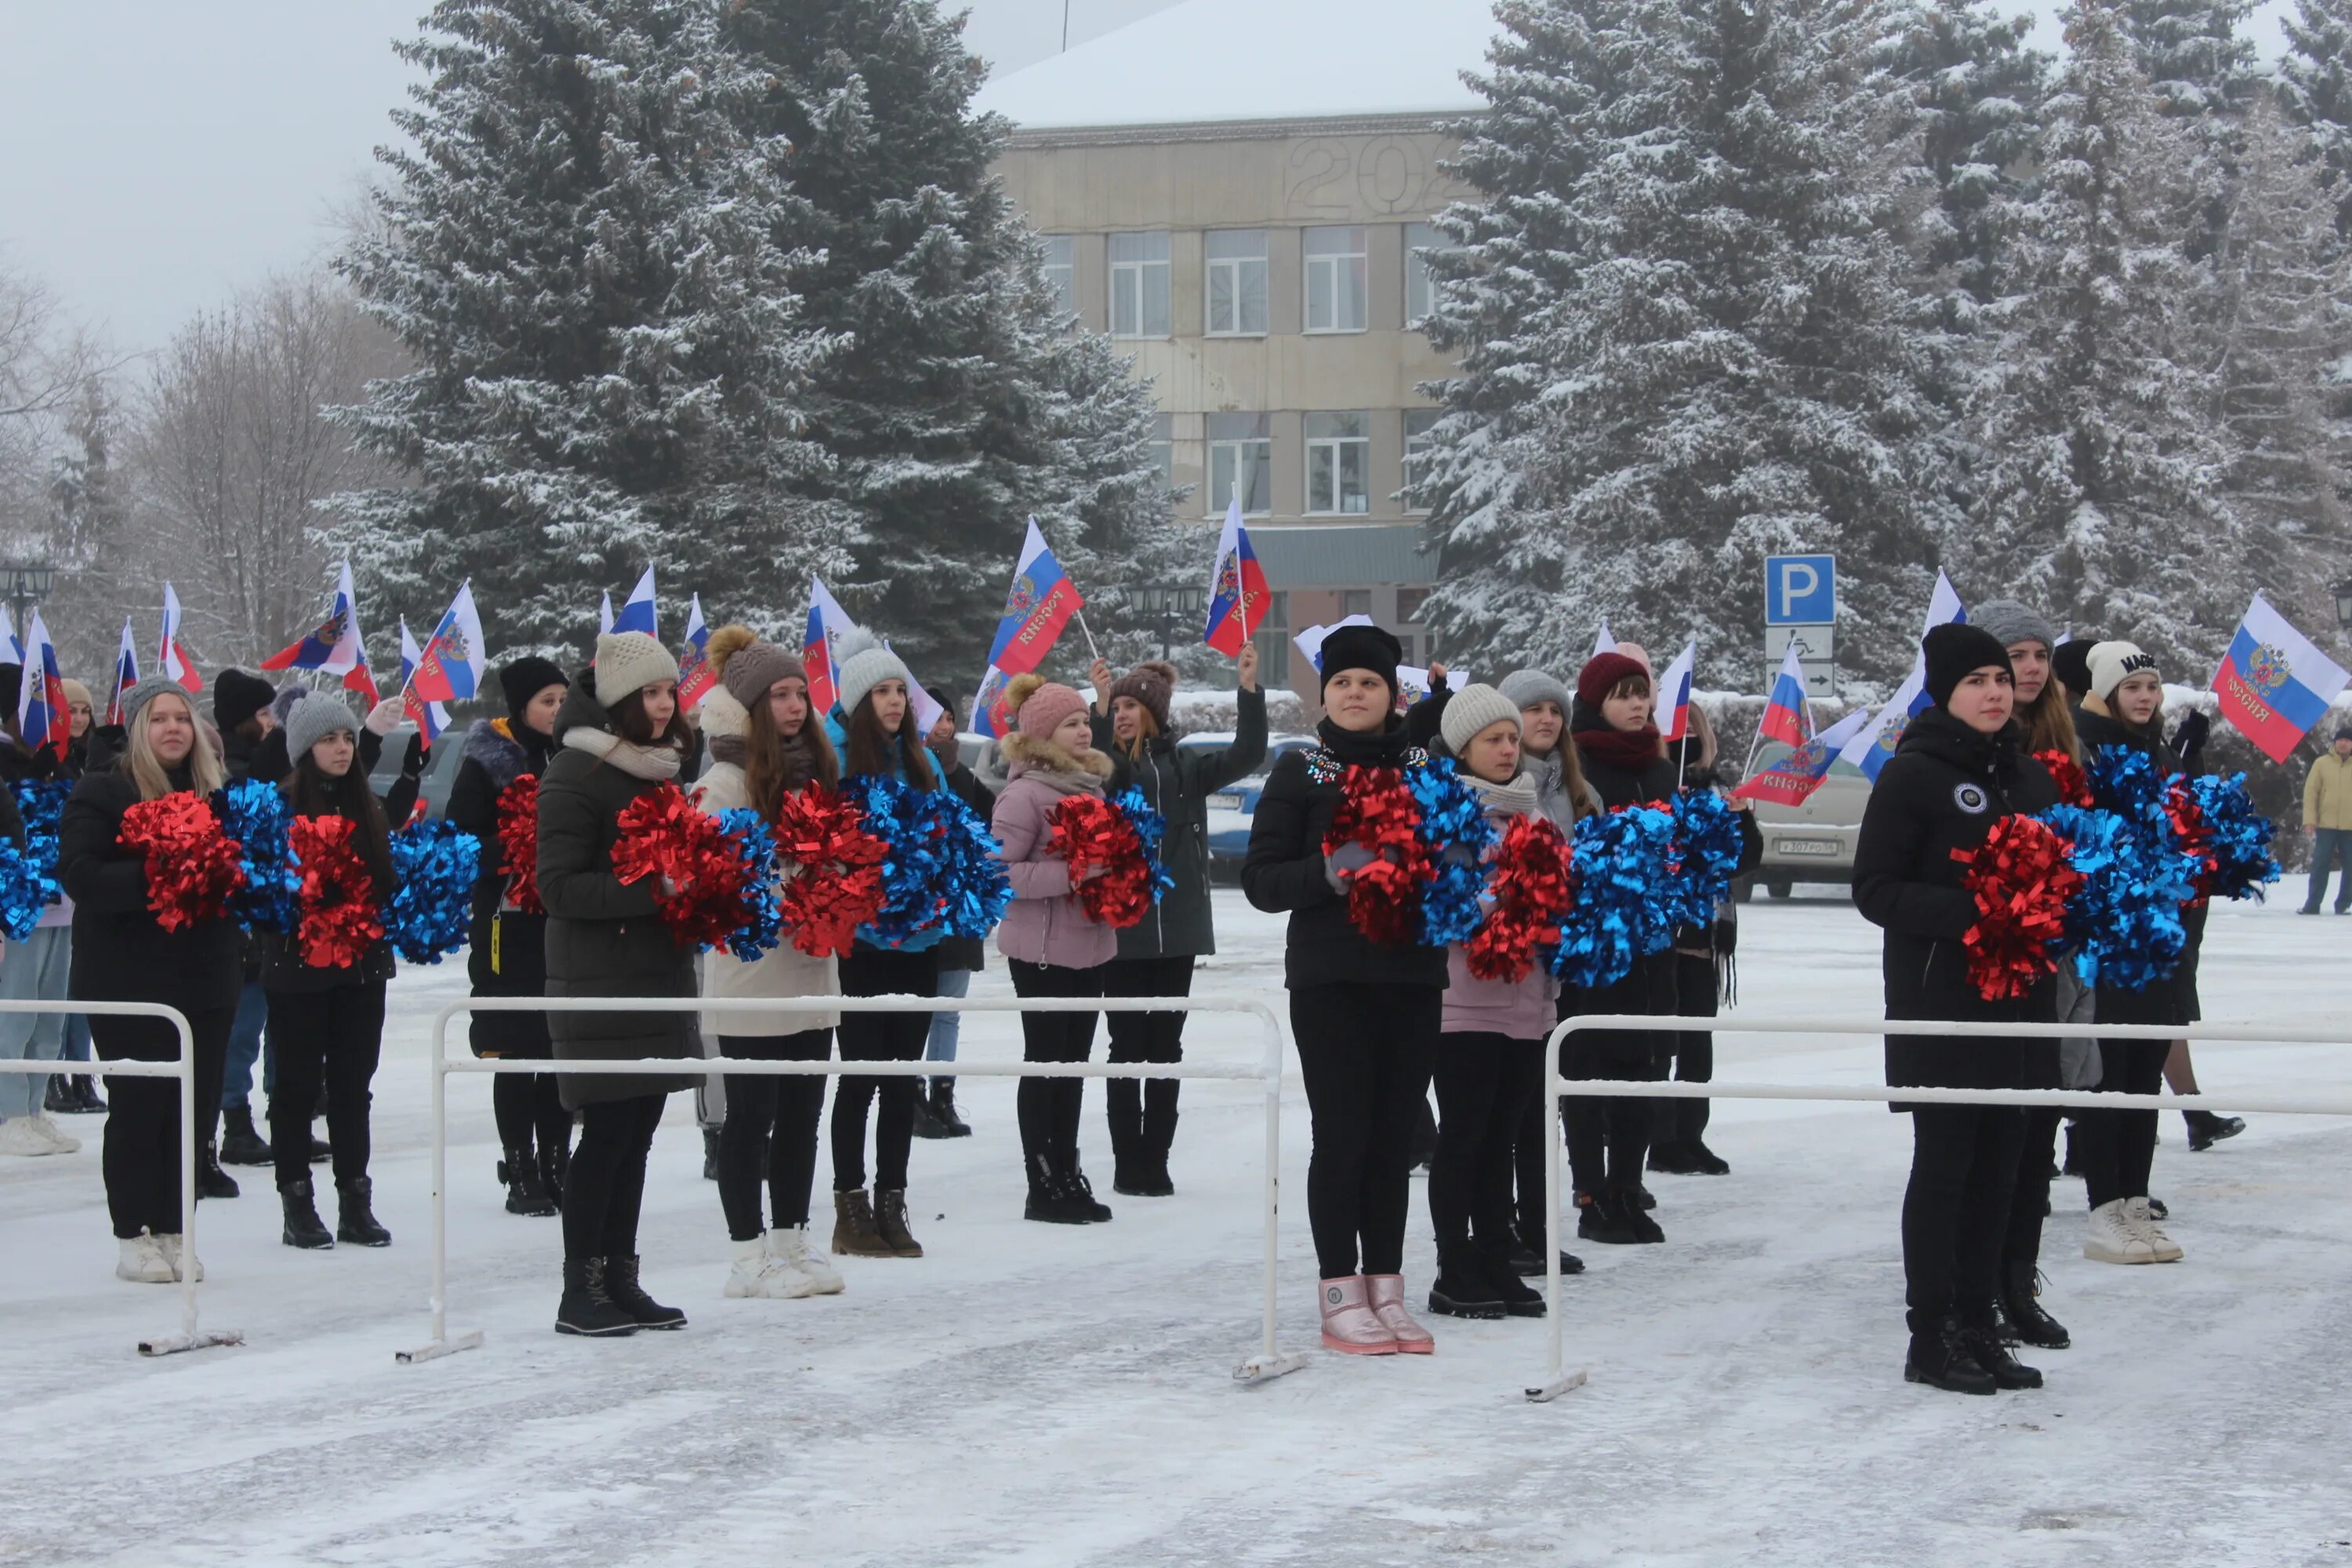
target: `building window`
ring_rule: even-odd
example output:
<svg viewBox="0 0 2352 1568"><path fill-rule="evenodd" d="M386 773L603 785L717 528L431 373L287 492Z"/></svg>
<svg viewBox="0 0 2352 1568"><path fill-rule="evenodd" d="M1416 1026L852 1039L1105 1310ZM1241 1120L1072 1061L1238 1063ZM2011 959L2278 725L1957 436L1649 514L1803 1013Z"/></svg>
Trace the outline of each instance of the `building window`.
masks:
<svg viewBox="0 0 2352 1568"><path fill-rule="evenodd" d="M1426 461L1434 447L1431 432L1444 412L1436 409L1408 409L1403 412L1402 479L1404 506L1410 511L1428 510L1428 501L1417 494L1416 489L1426 479Z"/></svg>
<svg viewBox="0 0 2352 1568"><path fill-rule="evenodd" d="M1047 235L1040 237L1044 253L1043 270L1046 280L1056 290L1062 311L1074 313L1076 310L1075 289L1076 237L1068 235Z"/></svg>
<svg viewBox="0 0 2352 1568"><path fill-rule="evenodd" d="M1303 241L1306 279L1306 331L1310 332L1364 331L1367 325L1366 229L1363 226L1307 227Z"/></svg>
<svg viewBox="0 0 2352 1568"><path fill-rule="evenodd" d="M1163 485L1171 491L1175 485L1173 456L1173 429L1174 418L1171 414L1163 413L1155 416L1150 450L1151 458L1160 472Z"/></svg>
<svg viewBox="0 0 2352 1568"><path fill-rule="evenodd" d="M1368 616L1371 615L1371 592L1369 588L1342 590L1341 598L1341 612L1343 616L1360 615Z"/></svg>
<svg viewBox="0 0 2352 1568"><path fill-rule="evenodd" d="M1206 276L1206 334L1210 336L1263 335L1268 331L1268 284L1266 232L1262 230L1210 231L1205 237Z"/></svg>
<svg viewBox="0 0 2352 1568"><path fill-rule="evenodd" d="M1209 481L1205 510L1209 516L1223 516L1232 497L1238 492L1245 515L1265 515L1271 512L1271 446L1268 415L1262 414L1213 414L1207 416Z"/></svg>
<svg viewBox="0 0 2352 1568"><path fill-rule="evenodd" d="M1305 417L1307 489L1305 511L1311 514L1362 514L1369 511L1369 452L1368 416L1361 413L1316 413Z"/></svg>
<svg viewBox="0 0 2352 1568"><path fill-rule="evenodd" d="M1423 622L1422 609L1432 591L1428 586L1400 587L1397 592L1397 620L1400 626L1417 626Z"/></svg>
<svg viewBox="0 0 2352 1568"><path fill-rule="evenodd" d="M1406 323L1409 328L1417 328L1431 312L1433 301L1433 282L1427 265L1426 253L1442 246L1443 238L1433 225L1416 223L1406 226Z"/></svg>
<svg viewBox="0 0 2352 1568"><path fill-rule="evenodd" d="M1111 333L1118 337L1167 337L1171 331L1171 237L1166 231L1110 235L1108 239Z"/></svg>
<svg viewBox="0 0 2352 1568"><path fill-rule="evenodd" d="M1291 652L1286 592L1270 589L1264 623L1251 627L1252 640L1259 648L1262 669L1269 673L1265 679L1278 686L1287 679L1288 663Z"/></svg>

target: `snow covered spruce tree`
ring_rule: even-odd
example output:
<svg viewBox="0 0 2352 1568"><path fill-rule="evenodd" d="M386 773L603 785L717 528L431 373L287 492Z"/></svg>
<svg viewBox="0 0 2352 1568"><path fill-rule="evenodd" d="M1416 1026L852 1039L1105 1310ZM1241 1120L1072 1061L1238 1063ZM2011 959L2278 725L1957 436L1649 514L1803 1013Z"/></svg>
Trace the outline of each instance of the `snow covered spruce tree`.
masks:
<svg viewBox="0 0 2352 1568"><path fill-rule="evenodd" d="M2308 128L2330 172L2338 235L2352 246L2352 0L2296 0L2294 10L2282 18L2291 47L2279 62L2279 74L2287 106L2295 120Z"/></svg>
<svg viewBox="0 0 2352 1568"><path fill-rule="evenodd" d="M2201 210L2194 146L2180 125L2162 118L2114 11L2099 0L2080 0L2069 21L2070 58L2045 110L2037 195L2022 213L2017 291L1993 309L2002 331L1983 384L1977 427L1990 464L1974 531L1989 575L2029 602L2069 606L2079 626L2131 637L2179 670L2208 667L2252 588L2246 543L2221 489L2232 456L2226 431L2214 422L2215 379L2194 361L2204 272L2183 254Z"/></svg>
<svg viewBox="0 0 2352 1568"><path fill-rule="evenodd" d="M838 569L845 531L810 485L826 458L798 433L809 373L828 344L802 320L781 236L796 232L783 143L745 136L744 100L764 84L718 40L718 15L707 0L442 0L426 19L426 37L398 47L427 79L395 121L415 145L379 153L392 175L376 198L382 221L356 238L340 268L414 359L412 373L378 383L349 416L362 444L401 464L414 484L342 495L327 538L369 575L379 601L430 619L462 579L472 576L494 651L574 655L592 633L597 594L654 563L668 584L700 586L714 612L761 616L800 602L810 568Z"/></svg>
<svg viewBox="0 0 2352 1568"><path fill-rule="evenodd" d="M852 341L854 351L828 357L808 386L803 407L829 459L809 487L849 520L842 539L856 561L845 587L851 609L871 616L918 667L978 679L1029 513L1035 512L1058 547L1123 548L1126 531L1164 520L1167 501L1148 452L1152 413L1099 348L1073 337L1041 273L1034 242L990 167L1006 127L970 108L985 68L961 44L961 22L931 0L734 0L724 25L730 47L768 79L746 128L791 142L795 259L791 277L812 325Z"/></svg>
<svg viewBox="0 0 2352 1568"><path fill-rule="evenodd" d="M1847 584L1838 653L1858 671L1884 677L1905 663L1933 574L1935 486L1922 481L1925 356L1885 151L1904 111L1880 70L1895 18L1870 0L1633 0L1599 11L1565 0L1529 0L1499 12L1507 31L1484 87L1496 112L1472 125L1459 167L1485 195L1483 210L1457 210L1445 220L1465 254L1442 260L1441 342L1476 343L1463 377L1437 387L1448 408L1425 500L1445 565L1429 609L1453 658L1491 667L1580 664L1599 615L1666 642L1694 631L1710 664L1754 662L1762 557L1794 549L1839 551Z"/></svg>

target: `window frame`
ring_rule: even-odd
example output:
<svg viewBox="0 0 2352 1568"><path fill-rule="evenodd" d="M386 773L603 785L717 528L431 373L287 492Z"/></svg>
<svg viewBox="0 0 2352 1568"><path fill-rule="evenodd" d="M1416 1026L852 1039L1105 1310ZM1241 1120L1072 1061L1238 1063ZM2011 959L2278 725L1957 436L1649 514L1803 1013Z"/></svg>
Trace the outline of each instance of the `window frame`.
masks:
<svg viewBox="0 0 2352 1568"><path fill-rule="evenodd" d="M1165 341L1172 335L1172 236L1169 230L1118 231L1107 236L1106 257L1109 297L1107 319L1111 337L1129 341ZM1118 256L1120 239L1154 237L1160 240L1160 257L1122 259ZM1132 275L1136 330L1121 331L1119 323L1123 300L1122 274ZM1158 331L1150 330L1150 271L1157 269L1157 290L1160 319Z"/></svg>
<svg viewBox="0 0 2352 1568"><path fill-rule="evenodd" d="M1369 226L1364 225L1310 226L1301 230L1302 286L1301 315L1302 335L1339 335L1369 331ZM1340 275L1344 264L1352 264L1357 319L1353 325L1339 324ZM1332 324L1316 325L1316 279L1318 269L1329 278ZM1353 250L1313 251L1315 235L1354 235Z"/></svg>
<svg viewBox="0 0 2352 1568"><path fill-rule="evenodd" d="M1218 462L1220 452L1255 447L1258 466L1244 493L1244 517L1272 516L1272 436L1270 417L1264 414L1233 416L1213 414L1206 416L1205 442L1206 517L1223 517L1228 499L1219 483ZM1259 433L1248 436L1221 436L1216 433L1216 421L1227 418L1248 419ZM1253 507L1252 500L1263 497L1264 505Z"/></svg>
<svg viewBox="0 0 2352 1568"><path fill-rule="evenodd" d="M1320 411L1306 415L1302 436L1305 461L1302 516L1369 516L1370 511L1370 457L1371 445L1369 416L1362 411ZM1316 466L1318 447L1329 447L1332 492L1328 499L1336 504L1326 508L1316 505ZM1360 435L1316 436L1313 422L1318 418L1354 419ZM1348 458L1351 454L1356 460L1358 487L1355 493L1362 504L1351 510L1345 505L1349 497L1345 484Z"/></svg>
<svg viewBox="0 0 2352 1568"><path fill-rule="evenodd" d="M1204 338L1258 338L1271 335L1270 238L1265 229L1217 229L1203 232L1202 319ZM1221 329L1215 322L1215 287L1220 271L1230 273L1235 325ZM1214 242L1220 235L1256 236L1257 254L1244 257L1215 257ZM1259 325L1247 326L1244 286L1244 269L1254 264L1257 271Z"/></svg>
<svg viewBox="0 0 2352 1568"><path fill-rule="evenodd" d="M1058 290L1066 313L1077 313L1077 298L1076 290L1076 236L1070 234L1044 234L1037 236L1045 255L1041 268L1048 283ZM1068 259L1060 261L1054 259L1057 247L1066 247Z"/></svg>

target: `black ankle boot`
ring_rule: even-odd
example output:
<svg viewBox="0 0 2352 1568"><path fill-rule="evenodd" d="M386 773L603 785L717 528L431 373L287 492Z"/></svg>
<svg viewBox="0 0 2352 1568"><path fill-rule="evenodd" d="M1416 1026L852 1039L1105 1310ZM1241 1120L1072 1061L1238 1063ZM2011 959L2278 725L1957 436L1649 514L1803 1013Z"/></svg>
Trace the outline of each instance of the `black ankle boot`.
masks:
<svg viewBox="0 0 2352 1568"><path fill-rule="evenodd" d="M2071 1339L2067 1330L2040 1306L2037 1270L2032 1264L2010 1265L2004 1274L2004 1289L2000 1304L2020 1342L2042 1349L2070 1349Z"/></svg>
<svg viewBox="0 0 2352 1568"><path fill-rule="evenodd" d="M1592 1193L1579 1193L1575 1199L1578 1214L1577 1235L1583 1239L1607 1245L1630 1245L1642 1243L1643 1237L1622 1212L1614 1194L1605 1190Z"/></svg>
<svg viewBox="0 0 2352 1568"><path fill-rule="evenodd" d="M51 1115L77 1113L79 1109L70 1080L66 1075L51 1075L47 1081L43 1105L44 1111Z"/></svg>
<svg viewBox="0 0 2352 1568"><path fill-rule="evenodd" d="M333 1247L334 1240L317 1215L312 1184L307 1177L280 1188L283 1220L282 1243L287 1246L305 1249L327 1249Z"/></svg>
<svg viewBox="0 0 2352 1568"><path fill-rule="evenodd" d="M635 1255L612 1257L605 1260L604 1289L612 1302L640 1328L651 1330L681 1330L688 1325L684 1310L657 1303L643 1290L639 1278L639 1258Z"/></svg>
<svg viewBox="0 0 2352 1568"><path fill-rule="evenodd" d="M1985 1374L2000 1389L2013 1391L2042 1387L2043 1378L2038 1370L2020 1363L1994 1330L1990 1312L1972 1312L1971 1321L1963 1326L1961 1342Z"/></svg>
<svg viewBox="0 0 2352 1568"><path fill-rule="evenodd" d="M557 1206L549 1197L542 1184L537 1161L529 1149L510 1149L496 1167L499 1179L507 1186L506 1211L513 1215L540 1217L551 1216L559 1212Z"/></svg>
<svg viewBox="0 0 2352 1568"><path fill-rule="evenodd" d="M71 1093L76 1102L75 1110L80 1113L104 1113L108 1108L106 1100L100 1094L94 1076L78 1075L70 1080Z"/></svg>
<svg viewBox="0 0 2352 1568"><path fill-rule="evenodd" d="M238 1197L241 1190L237 1183L222 1169L215 1144L207 1142L199 1151L196 1171L197 1194L201 1198L226 1199Z"/></svg>
<svg viewBox="0 0 2352 1568"><path fill-rule="evenodd" d="M970 1137L973 1131L959 1115L954 1100L955 1079L947 1078L931 1079L930 1105L933 1113L948 1138Z"/></svg>
<svg viewBox="0 0 2352 1568"><path fill-rule="evenodd" d="M1547 1296L1526 1283L1512 1264L1509 1246L1481 1247L1477 1252L1478 1264L1508 1316L1541 1318L1547 1314Z"/></svg>
<svg viewBox="0 0 2352 1568"><path fill-rule="evenodd" d="M1905 1380L1961 1394L1989 1395L1996 1392L1995 1381L1976 1360L1965 1339L1961 1325L1955 1317L1942 1320L1927 1331L1914 1331L1904 1369Z"/></svg>
<svg viewBox="0 0 2352 1568"><path fill-rule="evenodd" d="M1478 1254L1466 1240L1446 1246L1441 1251L1439 1270L1428 1298L1428 1310L1440 1315L1477 1320L1498 1320L1506 1316L1506 1307Z"/></svg>
<svg viewBox="0 0 2352 1568"><path fill-rule="evenodd" d="M2217 1142L2235 1136L2243 1131L2246 1124L2242 1118L2221 1116L2210 1111L2190 1110L2183 1112L2191 1152L2203 1152Z"/></svg>
<svg viewBox="0 0 2352 1568"><path fill-rule="evenodd" d="M945 1140L952 1135L940 1121L931 1097L926 1085L919 1082L913 1106L912 1133L914 1137L926 1140Z"/></svg>
<svg viewBox="0 0 2352 1568"><path fill-rule="evenodd" d="M538 1158L542 1189L548 1200L560 1211L562 1205L570 1160L570 1149L566 1141L551 1145L542 1144Z"/></svg>
<svg viewBox="0 0 2352 1568"><path fill-rule="evenodd" d="M274 1152L270 1144L258 1134L248 1105L224 1109L223 1114L223 1133L217 1149L222 1163L252 1166L268 1165L274 1163Z"/></svg>
<svg viewBox="0 0 2352 1568"><path fill-rule="evenodd" d="M564 1265L564 1288L555 1325L557 1333L590 1337L620 1337L636 1333L641 1324L610 1298L606 1282L606 1260L601 1258L566 1258Z"/></svg>
<svg viewBox="0 0 2352 1568"><path fill-rule="evenodd" d="M372 1183L369 1178L362 1177L347 1182L338 1183L339 1219L336 1234L337 1239L355 1245L375 1247L388 1247L392 1240L391 1235L371 1213Z"/></svg>

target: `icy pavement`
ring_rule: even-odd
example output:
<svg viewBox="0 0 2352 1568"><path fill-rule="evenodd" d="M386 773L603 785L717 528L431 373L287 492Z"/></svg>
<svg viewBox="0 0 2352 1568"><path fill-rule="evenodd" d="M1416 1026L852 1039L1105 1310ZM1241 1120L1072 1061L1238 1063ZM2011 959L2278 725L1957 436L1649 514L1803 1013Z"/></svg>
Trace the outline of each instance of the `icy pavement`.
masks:
<svg viewBox="0 0 2352 1568"><path fill-rule="evenodd" d="M83 1153L0 1167L0 1563L164 1564L974 1563L1499 1563L2307 1564L2352 1563L2351 1127L2265 1115L2237 1141L2190 1157L2168 1116L2156 1175L2186 1263L2126 1270L2079 1258L2080 1185L2063 1182L2044 1255L2051 1306L2079 1348L2039 1354L2045 1391L1972 1400L1905 1385L1896 1221L1908 1124L1875 1107L1727 1103L1709 1135L1733 1176L1654 1179L1666 1247L1582 1249L1592 1269L1569 1284L1570 1354L1591 1383L1549 1407L1519 1397L1542 1367L1541 1322L1435 1323L1438 1355L1357 1363L1315 1352L1308 1369L1254 1391L1228 1380L1256 1336L1261 1116L1250 1084L1188 1085L1171 1201L1119 1200L1108 1227L1024 1225L1010 1080L969 1081L960 1096L977 1137L916 1146L911 1208L924 1261L845 1261L846 1295L795 1303L721 1301L727 1239L683 1095L657 1142L642 1237L650 1286L693 1314L688 1331L604 1344L553 1336L559 1224L501 1212L486 1081L453 1079L452 1326L487 1330L485 1348L413 1368L393 1355L426 1339L427 1024L464 975L448 963L400 980L375 1109L377 1208L397 1245L305 1255L283 1248L266 1171L238 1172L247 1195L205 1208L205 1320L245 1331L247 1346L144 1363L133 1342L177 1321L173 1293L117 1283L98 1175L98 1119L72 1119ZM2267 908L2216 915L2202 974L2211 1018L2352 1022L2352 920L2296 918L2294 878ZM1821 899L1748 907L1739 960L1741 1014L1876 1010L1876 935L1825 889ZM1719 1036L1723 1078L1876 1082L1877 1041L1746 1037ZM2352 1054L2332 1048L2202 1046L2207 1089L2352 1088ZM1314 1344L1313 1268L1303 1210L1306 1113L1294 1077L1285 1116L1284 1344ZM1279 924L1218 893L1224 953L1201 976L1203 994L1279 996ZM1194 1057L1247 1063L1256 1047L1243 1023L1212 1019L1190 1031ZM1012 1017L968 1021L968 1054L1018 1055ZM1106 1190L1110 1163L1097 1088L1088 1092L1087 1159ZM1424 1293L1433 1261L1417 1185L1408 1283Z"/></svg>

